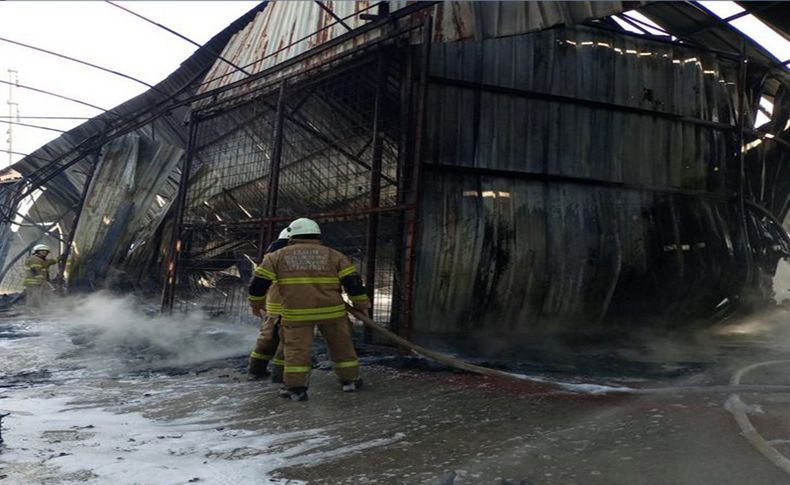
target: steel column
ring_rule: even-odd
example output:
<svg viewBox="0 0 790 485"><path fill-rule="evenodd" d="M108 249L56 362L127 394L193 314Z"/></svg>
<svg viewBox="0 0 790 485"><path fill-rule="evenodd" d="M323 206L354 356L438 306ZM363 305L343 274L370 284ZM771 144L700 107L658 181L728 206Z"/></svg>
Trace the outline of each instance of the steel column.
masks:
<svg viewBox="0 0 790 485"><path fill-rule="evenodd" d="M65 293L66 289L66 282L65 273L69 257L70 257L73 244L89 189L97 168L99 160L99 154L98 150L89 155L90 165L79 201L75 209L75 213L58 266L58 275L56 279L56 287L59 292Z"/></svg>
<svg viewBox="0 0 790 485"><path fill-rule="evenodd" d="M285 113L285 100L287 83L284 79L280 84L278 99L276 109L276 117L274 129L274 140L270 162L269 177L265 210L265 217L270 218L276 216L277 208L279 185L279 179L284 131ZM275 224L272 220L262 224L259 242L258 262L262 261L266 248L274 238L274 230Z"/></svg>
<svg viewBox="0 0 790 485"><path fill-rule="evenodd" d="M166 268L166 272L162 296L162 302L161 309L163 313L171 313L174 305L180 255L182 248L182 234L184 214L186 210L187 196L191 168L195 152L197 125L194 114L190 115L187 151L179 182L179 188L176 199L176 204L174 213L173 224Z"/></svg>
<svg viewBox="0 0 790 485"><path fill-rule="evenodd" d="M743 275L744 283L747 287L752 284L753 276L753 267L752 250L749 238L747 218L745 206L745 192L746 176L745 159L743 151L746 109L746 93L747 59L745 55L745 41L741 38L741 57L739 61L739 66L737 83L738 97L738 112L736 138L736 160L738 164L737 181L737 211L740 224L741 240L745 266Z"/></svg>
<svg viewBox="0 0 790 485"><path fill-rule="evenodd" d="M377 80L375 93L372 144L372 154L370 178L370 194L369 205L372 210L380 207L380 196L382 177L383 129L383 104L387 86L387 61L386 56L382 50L378 56L377 69ZM379 216L377 212L372 212L368 217L365 268L366 266L366 276L365 283L371 307L369 311L369 316L374 319L374 305L377 241ZM367 344L372 342L372 334L367 325L364 329L364 340Z"/></svg>
<svg viewBox="0 0 790 485"><path fill-rule="evenodd" d="M400 60L402 67L400 79L400 138L398 142L397 179L397 185L396 200L399 205L405 205L409 200L407 192L412 156L412 130L408 128L412 125L412 117L413 105L412 101L413 87L412 77L413 72L412 50L408 44L400 48L406 53ZM401 228L400 243L396 246L393 288L390 316L390 328L397 333L401 332L403 317L405 281L404 275L405 265L401 263L405 260L405 243L407 235L406 213L398 212L396 219L396 226Z"/></svg>
<svg viewBox="0 0 790 485"><path fill-rule="evenodd" d="M401 334L404 338L411 339L413 332L414 293L417 235L419 227L419 214L422 185L421 181L422 173L424 136L426 128L427 97L429 88L428 79L429 74L433 19L429 15L425 20L423 26L423 37L419 85L419 94L415 114L416 123L414 141L413 164L411 176L411 186L412 208L409 214L408 223L408 231L405 244L404 273L404 315L401 330Z"/></svg>

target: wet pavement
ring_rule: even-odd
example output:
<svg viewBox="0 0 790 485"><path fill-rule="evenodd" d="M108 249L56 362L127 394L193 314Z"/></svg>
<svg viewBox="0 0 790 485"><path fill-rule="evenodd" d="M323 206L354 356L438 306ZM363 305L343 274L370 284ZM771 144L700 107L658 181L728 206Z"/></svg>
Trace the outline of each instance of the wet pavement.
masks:
<svg viewBox="0 0 790 485"><path fill-rule="evenodd" d="M342 394L330 372L318 368L313 372L309 402L297 403L277 398L275 385L243 380L244 352L254 339L254 329L219 326L200 333L201 322L173 322L184 334L171 333L172 342L185 351L175 360L167 359L168 347L152 346L148 334L121 332L111 338L101 331L74 327L62 317L50 320L11 318L0 321L0 412L12 413L2 422L5 444L0 455L0 484L132 484L223 483L398 484L462 485L471 484L591 485L634 484L790 484L790 475L744 435L744 430L728 408L737 387L702 389L707 386L728 385L736 374L742 384L790 386L790 314L774 312L734 322L692 337L673 335L618 348L590 347L571 351L588 354L571 360L591 363L589 368L568 369L569 355L558 355L543 362L542 378L645 389L677 387L677 391L638 395L571 392L531 381L500 380L455 372L409 368L407 359L369 354L364 360L365 390L356 394ZM737 393L755 433L776 452L790 456L790 387L771 391ZM186 362L189 348L202 349L221 343L222 352ZM619 364L603 373L593 364L601 359Z"/></svg>

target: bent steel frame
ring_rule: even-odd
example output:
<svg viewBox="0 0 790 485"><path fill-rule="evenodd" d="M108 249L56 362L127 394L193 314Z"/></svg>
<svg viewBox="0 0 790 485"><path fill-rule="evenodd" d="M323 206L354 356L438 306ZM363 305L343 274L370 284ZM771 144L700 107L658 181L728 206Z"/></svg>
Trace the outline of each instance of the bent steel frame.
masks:
<svg viewBox="0 0 790 485"><path fill-rule="evenodd" d="M306 68L295 72L273 71L258 84L259 76L240 86L241 93L198 108L192 116L187 164L181 178L162 299L163 312L196 301L210 312L229 314L244 321L246 303L243 293L250 260L259 261L280 224L299 216L314 218L324 226L325 240L353 257L361 267L373 305L370 316L407 332L410 328L413 266L421 151L403 144L422 138L431 35L429 17L414 25L388 28L381 38L360 44L330 58L322 53L326 46L302 57ZM419 32L418 56L411 54L415 33ZM405 97L415 92L421 93L414 101Z"/></svg>

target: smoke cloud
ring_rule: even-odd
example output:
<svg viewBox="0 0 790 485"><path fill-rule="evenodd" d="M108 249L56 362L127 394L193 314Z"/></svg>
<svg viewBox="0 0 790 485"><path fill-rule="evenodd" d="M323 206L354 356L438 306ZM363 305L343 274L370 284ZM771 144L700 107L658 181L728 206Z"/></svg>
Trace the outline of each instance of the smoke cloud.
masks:
<svg viewBox="0 0 790 485"><path fill-rule="evenodd" d="M157 367L181 367L234 357L240 357L248 353L253 346L257 329L251 326L229 324L220 318L210 319L201 312L179 313L168 316L159 314L157 306L139 301L132 296L120 297L104 293L96 293L88 296L65 299L53 316L59 325L67 326L72 341L79 350L94 357L98 354L115 357L117 362L130 370Z"/></svg>

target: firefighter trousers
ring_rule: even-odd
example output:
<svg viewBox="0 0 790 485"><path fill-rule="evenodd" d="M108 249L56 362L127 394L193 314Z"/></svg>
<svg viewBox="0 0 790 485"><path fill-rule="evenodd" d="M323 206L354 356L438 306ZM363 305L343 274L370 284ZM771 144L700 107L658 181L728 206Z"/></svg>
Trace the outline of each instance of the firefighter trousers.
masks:
<svg viewBox="0 0 790 485"><path fill-rule="evenodd" d="M266 315L262 322L255 346L250 355L248 370L253 374L264 374L269 361L271 360L274 367L273 372L278 373L277 367L280 367L279 372L281 375L284 364L284 356L281 343L282 339L282 332L279 315Z"/></svg>
<svg viewBox="0 0 790 485"><path fill-rule="evenodd" d="M285 366L284 383L286 387L307 387L311 368L311 354L313 341L314 327L317 326L328 348L334 371L341 381L353 381L359 378L359 364L353 342L350 323L346 317L326 323L308 324L283 324Z"/></svg>
<svg viewBox="0 0 790 485"><path fill-rule="evenodd" d="M34 286L26 286L24 291L25 299L25 304L28 309L34 312L42 312L46 306L51 303L51 299L52 293L45 284Z"/></svg>

